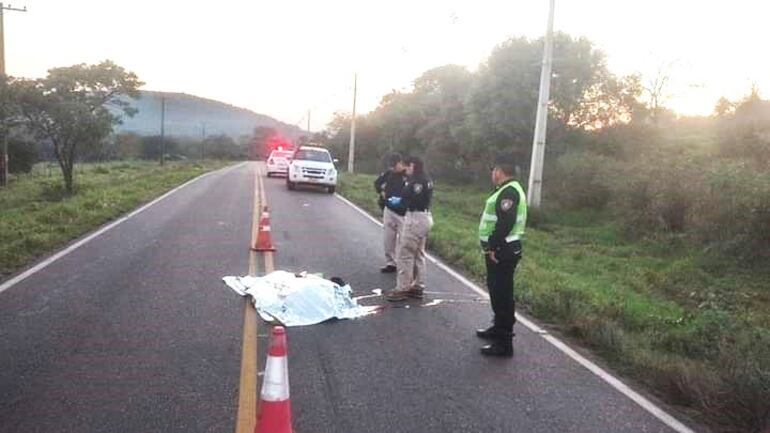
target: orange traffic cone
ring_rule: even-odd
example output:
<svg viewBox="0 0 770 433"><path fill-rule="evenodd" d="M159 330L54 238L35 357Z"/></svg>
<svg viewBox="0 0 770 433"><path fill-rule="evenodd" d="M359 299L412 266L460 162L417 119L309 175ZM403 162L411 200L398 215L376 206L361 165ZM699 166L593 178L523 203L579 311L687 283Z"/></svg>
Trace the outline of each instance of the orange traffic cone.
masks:
<svg viewBox="0 0 770 433"><path fill-rule="evenodd" d="M283 326L275 326L272 331L260 397L260 404L256 422L255 433L292 433L291 411L289 390L286 333Z"/></svg>
<svg viewBox="0 0 770 433"><path fill-rule="evenodd" d="M272 243L271 235L271 231L268 208L265 207L260 219L257 238L255 244L252 249L256 251L276 251Z"/></svg>

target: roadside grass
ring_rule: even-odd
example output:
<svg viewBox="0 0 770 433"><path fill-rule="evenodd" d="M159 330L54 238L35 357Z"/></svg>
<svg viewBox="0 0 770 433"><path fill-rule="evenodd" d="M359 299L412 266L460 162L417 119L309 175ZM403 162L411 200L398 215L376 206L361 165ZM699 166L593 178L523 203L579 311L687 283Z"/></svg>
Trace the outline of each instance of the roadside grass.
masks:
<svg viewBox="0 0 770 433"><path fill-rule="evenodd" d="M61 174L56 165L45 163L36 165L31 173L12 178L7 189L0 189L0 280L15 272L36 258L60 248L72 240L125 213L180 184L205 172L226 166L231 162L207 161L200 163L169 163L163 168L152 162L128 161L93 164L79 164L76 168L75 180L76 192L69 196L63 188Z"/></svg>
<svg viewBox="0 0 770 433"><path fill-rule="evenodd" d="M563 212L548 210L534 213L524 244L524 257L516 278L516 307L589 346L618 371L646 384L651 391L666 401L683 408L720 432L767 432L770 426L770 270L756 268L748 269L727 259L714 259L673 236L631 242L624 237L624 228L616 225L608 215L595 212ZM429 248L447 262L459 268L478 282L484 282L485 269L476 238L476 227L486 192L468 187L443 185L438 183L433 206L435 225L429 238ZM380 212L373 191L373 175L345 175L341 176L339 192L377 217Z"/></svg>

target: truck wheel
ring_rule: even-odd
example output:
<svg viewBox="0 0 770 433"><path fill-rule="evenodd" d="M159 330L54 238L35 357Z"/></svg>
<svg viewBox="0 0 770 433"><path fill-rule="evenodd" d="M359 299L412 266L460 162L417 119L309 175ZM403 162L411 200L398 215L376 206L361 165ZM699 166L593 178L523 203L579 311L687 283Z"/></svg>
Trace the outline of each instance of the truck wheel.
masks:
<svg viewBox="0 0 770 433"><path fill-rule="evenodd" d="M289 181L287 181L286 186L287 184L287 189L290 190L290 191L295 189L295 184L293 182Z"/></svg>
<svg viewBox="0 0 770 433"><path fill-rule="evenodd" d="M328 186L327 189L329 194L334 194L336 190L336 187L334 186Z"/></svg>

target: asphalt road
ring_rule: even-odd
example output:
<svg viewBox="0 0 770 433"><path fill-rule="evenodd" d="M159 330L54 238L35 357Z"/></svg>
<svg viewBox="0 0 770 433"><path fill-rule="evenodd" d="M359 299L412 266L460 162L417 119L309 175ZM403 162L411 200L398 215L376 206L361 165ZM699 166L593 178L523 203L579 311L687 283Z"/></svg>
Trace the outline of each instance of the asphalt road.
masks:
<svg viewBox="0 0 770 433"><path fill-rule="evenodd" d="M427 290L433 292L424 301L409 303L410 308L389 308L376 315L352 321L341 321L288 330L289 371L296 432L485 432L669 432L673 430L524 326L516 325L515 355L514 359L488 359L477 353L482 344L473 331L490 323L489 304L442 269L429 264ZM360 213L333 196L310 190L288 192L282 179L266 179L266 195L272 210L271 228L277 248L275 268L295 271L304 270L342 277L362 296L374 289L392 289L396 277L377 272L383 261L380 229ZM377 297L366 299L368 305L388 303Z"/></svg>
<svg viewBox="0 0 770 433"><path fill-rule="evenodd" d="M247 273L253 193L254 170L245 165L216 172L187 186L84 245L0 295L0 432L233 432L241 353L242 301L219 282L223 275Z"/></svg>
<svg viewBox="0 0 770 433"><path fill-rule="evenodd" d="M218 171L185 187L0 294L0 432L233 432L236 415L244 302L220 282L223 275L244 275L248 268L248 244L251 234L254 164ZM289 329L289 370L295 431L300 432L669 432L670 428L534 333L517 324L514 359L481 358L473 330L489 322L489 304L446 272L429 265L429 298L405 308L388 308L371 317ZM395 278L377 272L382 260L380 230L376 225L334 196L309 190L287 192L283 179L265 179L276 253L276 269L312 271L345 278L361 296L376 288L391 289ZM368 304L386 304L380 297L363 300ZM260 337L260 361L264 356L264 339ZM260 323L259 335L266 334L266 326Z"/></svg>

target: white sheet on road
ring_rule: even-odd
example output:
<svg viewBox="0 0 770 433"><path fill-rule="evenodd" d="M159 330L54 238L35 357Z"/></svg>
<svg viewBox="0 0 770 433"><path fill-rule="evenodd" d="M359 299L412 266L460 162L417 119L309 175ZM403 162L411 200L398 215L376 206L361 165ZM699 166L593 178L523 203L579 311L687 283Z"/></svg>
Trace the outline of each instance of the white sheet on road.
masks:
<svg viewBox="0 0 770 433"><path fill-rule="evenodd" d="M244 277L228 276L223 278L224 282L238 294L251 297L255 307L262 318L268 321L277 321L286 326L303 326L317 324L333 318L342 319L351 319L372 314L378 307L360 306L351 296L352 290L349 285L341 286L333 282L314 275L298 275L283 271L277 271L262 277Z"/></svg>

